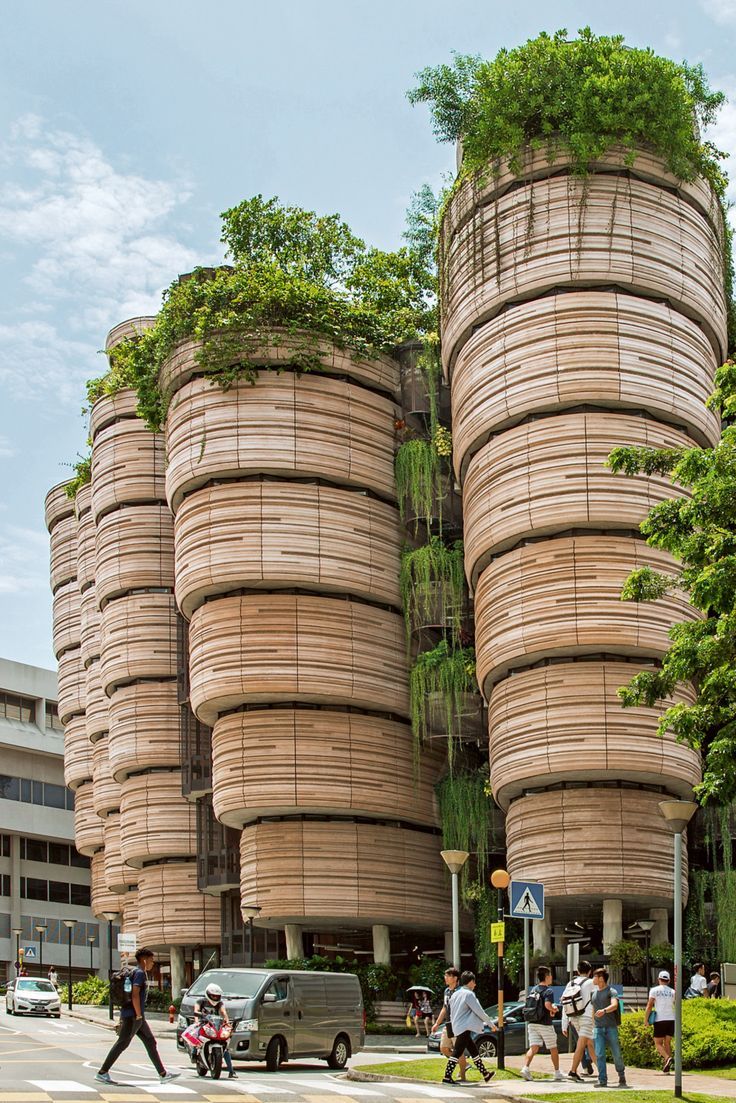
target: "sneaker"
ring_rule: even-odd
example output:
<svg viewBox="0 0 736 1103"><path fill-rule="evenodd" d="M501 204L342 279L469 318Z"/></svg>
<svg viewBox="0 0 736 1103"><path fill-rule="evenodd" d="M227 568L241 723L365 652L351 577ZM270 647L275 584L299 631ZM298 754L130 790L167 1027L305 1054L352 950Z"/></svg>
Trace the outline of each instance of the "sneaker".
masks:
<svg viewBox="0 0 736 1103"><path fill-rule="evenodd" d="M237 1078L237 1074L233 1071L227 1074L229 1079L236 1078Z"/></svg>
<svg viewBox="0 0 736 1103"><path fill-rule="evenodd" d="M561 1082L566 1080L564 1073L559 1069L554 1072L553 1080L557 1082Z"/></svg>
<svg viewBox="0 0 736 1103"><path fill-rule="evenodd" d="M109 1073L105 1072L97 1072L95 1076L95 1080L102 1083L109 1084L113 1083Z"/></svg>
<svg viewBox="0 0 736 1103"><path fill-rule="evenodd" d="M625 1089L629 1088L629 1086L625 1079L620 1079L616 1087L623 1089Z"/></svg>
<svg viewBox="0 0 736 1103"><path fill-rule="evenodd" d="M179 1077L181 1073L175 1072L167 1072L159 1078L161 1083L167 1083Z"/></svg>
<svg viewBox="0 0 736 1103"><path fill-rule="evenodd" d="M599 1088L606 1089L608 1086L607 1082L602 1082L598 1080L594 1083L593 1087Z"/></svg>
<svg viewBox="0 0 736 1103"><path fill-rule="evenodd" d="M522 1066L520 1073L521 1077L526 1081L532 1081L532 1075L530 1070L528 1066Z"/></svg>
<svg viewBox="0 0 736 1103"><path fill-rule="evenodd" d="M492 1081L495 1075L495 1070L487 1070L483 1078L485 1083Z"/></svg>
<svg viewBox="0 0 736 1103"><path fill-rule="evenodd" d="M445 1085L451 1085L456 1086L459 1082L451 1078L447 1078L443 1077L441 1083Z"/></svg>
<svg viewBox="0 0 736 1103"><path fill-rule="evenodd" d="M663 1073L669 1074L673 1063L673 1057L669 1057L665 1062L663 1068Z"/></svg>
<svg viewBox="0 0 736 1103"><path fill-rule="evenodd" d="M573 1081L582 1083L582 1077L575 1071L570 1071L568 1074L568 1079Z"/></svg>

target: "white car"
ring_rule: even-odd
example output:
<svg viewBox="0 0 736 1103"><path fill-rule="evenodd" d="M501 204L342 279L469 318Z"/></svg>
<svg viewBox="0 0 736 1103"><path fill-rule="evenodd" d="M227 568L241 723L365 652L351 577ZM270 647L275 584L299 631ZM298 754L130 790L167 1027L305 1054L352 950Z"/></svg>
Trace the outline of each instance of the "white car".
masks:
<svg viewBox="0 0 736 1103"><path fill-rule="evenodd" d="M12 979L8 984L6 994L6 1009L8 1014L35 1014L51 1016L60 1018L60 998L57 990L51 982L43 978L19 977Z"/></svg>

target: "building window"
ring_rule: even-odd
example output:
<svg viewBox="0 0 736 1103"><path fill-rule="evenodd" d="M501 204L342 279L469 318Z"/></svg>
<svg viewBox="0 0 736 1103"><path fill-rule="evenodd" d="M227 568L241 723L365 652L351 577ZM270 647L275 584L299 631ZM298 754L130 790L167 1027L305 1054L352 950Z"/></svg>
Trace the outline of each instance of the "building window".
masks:
<svg viewBox="0 0 736 1103"><path fill-rule="evenodd" d="M87 907L91 905L91 895L90 886L86 885L70 884L71 896L70 903L73 905Z"/></svg>
<svg viewBox="0 0 736 1103"><path fill-rule="evenodd" d="M0 855L3 857L10 857L10 850L11 844L9 835L3 834L0 837Z"/></svg>
<svg viewBox="0 0 736 1103"><path fill-rule="evenodd" d="M66 904L70 903L70 887L68 883L56 881L48 881L48 898L50 902Z"/></svg>
<svg viewBox="0 0 736 1103"><path fill-rule="evenodd" d="M32 900L48 901L48 881L39 879L27 877L20 877L21 889L21 897Z"/></svg>
<svg viewBox="0 0 736 1103"><path fill-rule="evenodd" d="M11 894L11 879L9 874L2 874L0 877L0 895L8 898Z"/></svg>
<svg viewBox="0 0 736 1103"><path fill-rule="evenodd" d="M3 691L0 691L0 718L5 718L11 720L18 720L25 723L33 723L35 719L35 700Z"/></svg>
<svg viewBox="0 0 736 1103"><path fill-rule="evenodd" d="M0 799L12 800L35 804L58 809L74 811L74 795L71 790L61 785L5 775L0 775Z"/></svg>
<svg viewBox="0 0 736 1103"><path fill-rule="evenodd" d="M48 859L48 844L43 840L28 838L24 838L21 842L21 857L26 860L30 861L47 863Z"/></svg>
<svg viewBox="0 0 736 1103"><path fill-rule="evenodd" d="M46 728L57 731L63 732L64 728L59 719L58 709L57 704L47 701L45 708Z"/></svg>
<svg viewBox="0 0 736 1103"><path fill-rule="evenodd" d="M74 846L70 846L70 863L72 867L89 869L92 866L89 858L82 855L76 850Z"/></svg>
<svg viewBox="0 0 736 1103"><path fill-rule="evenodd" d="M48 861L50 864L63 865L70 865L70 847L66 844L49 842L48 847Z"/></svg>

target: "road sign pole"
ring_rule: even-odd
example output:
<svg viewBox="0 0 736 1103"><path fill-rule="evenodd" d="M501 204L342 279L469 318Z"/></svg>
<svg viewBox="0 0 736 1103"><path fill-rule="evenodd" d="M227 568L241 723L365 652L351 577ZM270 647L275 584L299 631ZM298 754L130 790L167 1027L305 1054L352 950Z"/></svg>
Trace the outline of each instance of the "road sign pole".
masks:
<svg viewBox="0 0 736 1103"><path fill-rule="evenodd" d="M499 941L498 946L497 973L498 1003L498 1025L497 1050L497 1069L505 1069L505 1047L503 1011L504 989L504 971L503 967L504 949L504 941ZM497 922L504 923L504 890L500 887L497 891Z"/></svg>
<svg viewBox="0 0 736 1103"><path fill-rule="evenodd" d="M524 982L525 1000L528 995L530 988L530 919L523 919L524 935ZM525 1037L527 1049L529 1045L529 1036L528 1023L525 1022Z"/></svg>

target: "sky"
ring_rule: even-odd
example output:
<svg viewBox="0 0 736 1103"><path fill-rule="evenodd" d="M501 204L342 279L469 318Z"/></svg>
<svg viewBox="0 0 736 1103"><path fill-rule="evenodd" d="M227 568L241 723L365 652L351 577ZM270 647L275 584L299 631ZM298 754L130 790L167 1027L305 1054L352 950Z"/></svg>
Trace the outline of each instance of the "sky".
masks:
<svg viewBox="0 0 736 1103"><path fill-rule="evenodd" d="M712 137L733 156L731 175L736 177L736 0L620 0L619 4L476 0L108 0L2 0L3 33L0 60L0 657L53 668L47 536L42 518L45 492L71 474L70 464L85 450L84 381L105 370L101 350L108 329L126 318L156 311L162 290L181 272L222 259L219 212L258 192L323 213L339 212L368 242L390 249L399 245L410 195L426 182L437 188L454 166L454 150L434 141L426 106L411 108L405 97L419 68L449 60L452 51L490 56L545 31L590 25L597 34L622 33L629 43L705 66L712 84L731 96Z"/></svg>

